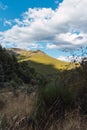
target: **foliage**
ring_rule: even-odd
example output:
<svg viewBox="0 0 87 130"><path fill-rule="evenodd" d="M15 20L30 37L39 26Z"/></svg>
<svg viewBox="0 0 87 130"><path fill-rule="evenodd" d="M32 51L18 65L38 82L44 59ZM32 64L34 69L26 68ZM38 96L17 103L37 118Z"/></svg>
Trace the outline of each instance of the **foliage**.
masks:
<svg viewBox="0 0 87 130"><path fill-rule="evenodd" d="M87 114L87 58L85 57L84 59L83 57L80 63L79 73L81 78L80 79L80 84L78 85L80 85L78 93L78 100L81 108L81 112Z"/></svg>
<svg viewBox="0 0 87 130"><path fill-rule="evenodd" d="M29 83L31 78L35 77L35 72L34 68L30 67L26 62L18 63L17 59L14 54L15 53L11 53L5 49L0 46L0 84L5 84L3 83L10 82L11 85L15 87L15 86L23 84L23 82L25 83ZM2 86L4 85L0 85Z"/></svg>
<svg viewBox="0 0 87 130"><path fill-rule="evenodd" d="M55 109L56 112L57 110L58 109L60 104L62 104L61 107L62 110L62 106L63 108L64 106L63 110L64 108L66 111L67 107L71 107L73 104L74 106L75 94L69 90L68 85L69 84L65 84L63 81L62 76L64 75L60 75L60 77L61 78L57 79L57 82L55 86L55 82L51 82L45 86L44 85L41 89L40 87L38 91L37 102L37 108L36 117L37 115L39 119L42 118L43 118L43 117L47 112L48 114L49 109L52 107L55 102L57 103L54 105ZM53 113L54 111L55 110L51 111Z"/></svg>
<svg viewBox="0 0 87 130"><path fill-rule="evenodd" d="M3 99L0 98L0 110L1 110L5 107L6 103Z"/></svg>
<svg viewBox="0 0 87 130"><path fill-rule="evenodd" d="M9 130L10 123L6 115L4 114L0 114L0 130Z"/></svg>
<svg viewBox="0 0 87 130"><path fill-rule="evenodd" d="M54 82L53 81L46 85L41 88L39 88L37 97L36 110L36 116L35 114L37 121L38 119L40 125L43 125L41 126L42 128L45 124L43 123L47 123L47 119L48 121L51 115L54 121L55 120L57 116L57 119L64 118L65 118L65 112L73 111L74 109L78 109L79 107L80 114L87 114L87 62L86 57L85 59L81 59L83 60L79 63L81 65L77 67L70 70L64 70L60 73L59 74L56 78Z"/></svg>

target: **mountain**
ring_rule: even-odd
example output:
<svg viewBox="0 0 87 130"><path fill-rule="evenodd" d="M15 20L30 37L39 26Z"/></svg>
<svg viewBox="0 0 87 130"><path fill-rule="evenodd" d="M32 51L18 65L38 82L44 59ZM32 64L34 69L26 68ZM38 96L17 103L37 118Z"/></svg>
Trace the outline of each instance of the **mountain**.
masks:
<svg viewBox="0 0 87 130"><path fill-rule="evenodd" d="M27 51L29 50L24 50L17 48L10 48L9 51L11 53L15 53L17 57L19 62L21 63L22 62L27 62L29 65L30 66L34 68L35 68L36 71L40 73L47 74L47 75L50 74L57 73L58 70L62 70L63 68L63 70L67 68L71 68L71 65L70 67L68 62L61 61L56 59L52 57L47 55L47 54L40 50L36 50L36 51L31 50Z"/></svg>

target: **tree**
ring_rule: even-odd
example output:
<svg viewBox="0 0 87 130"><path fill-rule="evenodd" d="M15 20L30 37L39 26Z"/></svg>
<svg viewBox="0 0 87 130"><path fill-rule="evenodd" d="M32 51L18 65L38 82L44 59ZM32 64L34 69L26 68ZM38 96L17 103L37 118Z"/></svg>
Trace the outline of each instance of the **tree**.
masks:
<svg viewBox="0 0 87 130"><path fill-rule="evenodd" d="M4 80L4 71L1 63L0 66L0 82L3 82Z"/></svg>

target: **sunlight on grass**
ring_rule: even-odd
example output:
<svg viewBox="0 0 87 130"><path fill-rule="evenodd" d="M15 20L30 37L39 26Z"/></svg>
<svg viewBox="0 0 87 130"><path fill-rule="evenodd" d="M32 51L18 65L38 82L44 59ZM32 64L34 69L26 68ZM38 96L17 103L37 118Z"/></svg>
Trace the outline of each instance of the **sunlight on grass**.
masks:
<svg viewBox="0 0 87 130"><path fill-rule="evenodd" d="M48 71L47 72L49 71L48 69L46 70L45 71L44 68L42 69L41 65L39 63L40 63L44 65L53 66L51 67L58 70L62 69L60 70L70 69L76 66L74 64L70 64L70 63L58 60L49 56L44 53L40 52L36 52L30 51L31 52L26 51L24 52L23 52L18 56L19 62L25 62L23 61L28 62L29 62L30 65L34 67L36 67L34 68L40 72L42 71L43 73L43 69L44 71L44 72ZM50 71L53 72L53 73L55 72L51 69ZM33 63L37 63L39 64L37 64L37 65ZM32 64L31 61L33 62Z"/></svg>

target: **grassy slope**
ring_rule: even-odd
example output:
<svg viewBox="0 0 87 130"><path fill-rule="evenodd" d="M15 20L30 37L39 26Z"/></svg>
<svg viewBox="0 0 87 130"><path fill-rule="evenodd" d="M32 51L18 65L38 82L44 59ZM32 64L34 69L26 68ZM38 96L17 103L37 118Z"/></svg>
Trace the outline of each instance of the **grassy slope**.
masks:
<svg viewBox="0 0 87 130"><path fill-rule="evenodd" d="M36 71L43 73L48 74L56 73L57 71L58 70L63 69L63 70L67 68L68 65L70 69L72 66L73 65L69 66L69 63L61 61L51 57L40 51L22 51L18 57L20 63L21 62L25 62L23 61L30 63L28 64L36 69Z"/></svg>
<svg viewBox="0 0 87 130"><path fill-rule="evenodd" d="M16 53L17 55L18 61L21 62L28 62L30 66L34 67L38 73L39 72L45 74L51 74L55 73L59 70L61 69L63 70L68 68L69 69L73 67L73 65L70 65L69 67L69 63L62 61L56 59L49 56L43 52L39 50L35 51L29 51L17 49L12 48L14 49L11 49L11 51Z"/></svg>

